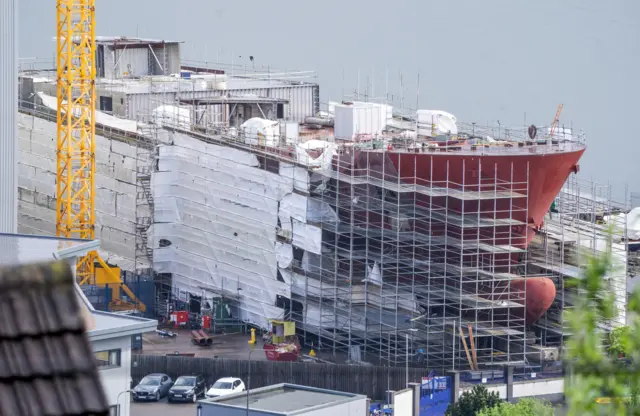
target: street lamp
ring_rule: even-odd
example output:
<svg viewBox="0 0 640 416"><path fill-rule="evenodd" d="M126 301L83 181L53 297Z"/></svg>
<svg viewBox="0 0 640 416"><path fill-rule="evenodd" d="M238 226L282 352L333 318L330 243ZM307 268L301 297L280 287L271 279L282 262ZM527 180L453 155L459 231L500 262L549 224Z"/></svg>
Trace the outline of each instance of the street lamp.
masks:
<svg viewBox="0 0 640 416"><path fill-rule="evenodd" d="M255 349L255 343L251 343L253 344L248 344L250 345L250 349L248 359L248 373L246 395L246 415L248 416L249 414L249 396L250 392L251 372L251 354Z"/></svg>
<svg viewBox="0 0 640 416"><path fill-rule="evenodd" d="M133 390L129 389L122 391L117 395L116 406L117 404L117 412L118 416L121 416L120 397L122 394L129 393L133 392Z"/></svg>

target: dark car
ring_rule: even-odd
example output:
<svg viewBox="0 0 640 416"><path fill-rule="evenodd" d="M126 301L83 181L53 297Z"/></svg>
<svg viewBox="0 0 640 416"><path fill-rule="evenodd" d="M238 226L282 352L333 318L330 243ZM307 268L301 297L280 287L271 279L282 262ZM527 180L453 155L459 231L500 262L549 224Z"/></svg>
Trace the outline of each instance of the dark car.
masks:
<svg viewBox="0 0 640 416"><path fill-rule="evenodd" d="M166 397L173 383L171 378L168 375L160 373L146 375L132 390L133 401L146 401L150 400L155 401L159 401L162 397Z"/></svg>
<svg viewBox="0 0 640 416"><path fill-rule="evenodd" d="M189 376L180 376L176 381L169 391L168 396L168 403L179 402L196 402L199 397L203 397L207 389L206 386L204 377L201 375L193 375Z"/></svg>

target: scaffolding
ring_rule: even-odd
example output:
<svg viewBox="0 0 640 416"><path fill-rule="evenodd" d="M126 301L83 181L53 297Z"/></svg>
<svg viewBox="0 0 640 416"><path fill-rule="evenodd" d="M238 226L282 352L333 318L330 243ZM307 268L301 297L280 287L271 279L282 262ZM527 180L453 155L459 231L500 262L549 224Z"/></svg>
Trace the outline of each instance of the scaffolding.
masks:
<svg viewBox="0 0 640 416"><path fill-rule="evenodd" d="M153 247L150 234L152 230L154 211L154 201L151 186L151 174L155 171L157 164L157 126L140 123L139 128L140 133L135 142L135 183L136 187L135 210L135 249L134 253L136 278L154 278L153 267ZM163 317L167 313L158 305L167 305L158 298L162 291L156 288L155 311ZM155 284L163 288L162 282Z"/></svg>
<svg viewBox="0 0 640 416"><path fill-rule="evenodd" d="M628 251L626 221L624 214L630 209L632 201L626 193L623 202L613 201L611 187L582 179L578 176L572 176L567 181L555 200L554 205L546 217L544 227L530 246L531 257L530 270L539 272L548 273L557 287L556 299L543 318L536 323L535 331L544 346L561 350L567 337L571 336L563 312L573 307L578 293L567 285L568 279L581 277L583 268L590 256L598 256L608 252L612 258L613 268L607 277L610 289L614 292L618 315L601 329L609 330L613 327L626 324Z"/></svg>
<svg viewBox="0 0 640 416"><path fill-rule="evenodd" d="M291 313L310 340L316 337L318 349L330 349L335 355L344 350L352 360L356 357L392 365L418 360L427 367L443 369L525 364L525 309L526 285L513 285L513 281L522 281L527 277L516 273L521 269L525 236L513 237L524 231L528 205L528 167L501 164L482 167L482 158L462 159L457 163L445 161L449 156L431 154L401 153L394 165L386 151L354 152L342 154L337 169L325 171L324 186L308 197L334 209L340 221L318 223L323 232L322 255L305 252L294 266L294 271L306 279L305 289L292 294L292 298L303 305L301 314ZM476 181L464 182L474 170L478 172L494 171L493 177L477 175ZM418 163L430 166L428 178L417 173ZM468 363L467 352L475 358Z"/></svg>

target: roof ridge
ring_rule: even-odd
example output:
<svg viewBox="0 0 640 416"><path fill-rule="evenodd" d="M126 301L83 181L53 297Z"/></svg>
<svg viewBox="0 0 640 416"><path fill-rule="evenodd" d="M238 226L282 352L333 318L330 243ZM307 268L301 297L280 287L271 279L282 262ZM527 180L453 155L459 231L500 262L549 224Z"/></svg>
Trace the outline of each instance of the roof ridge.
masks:
<svg viewBox="0 0 640 416"><path fill-rule="evenodd" d="M0 268L0 288L4 289L23 288L26 286L32 287L34 284L39 285L58 285L71 286L74 282L74 275L68 262L63 260L50 262L42 262L25 265L14 265Z"/></svg>

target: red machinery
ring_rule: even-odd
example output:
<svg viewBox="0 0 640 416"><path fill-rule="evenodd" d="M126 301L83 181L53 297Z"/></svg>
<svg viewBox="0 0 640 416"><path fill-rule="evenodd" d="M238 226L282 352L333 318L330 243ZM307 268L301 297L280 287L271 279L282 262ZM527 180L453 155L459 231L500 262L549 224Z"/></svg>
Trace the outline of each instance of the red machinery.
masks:
<svg viewBox="0 0 640 416"><path fill-rule="evenodd" d="M271 320L270 322L271 330L269 335L265 341L263 347L266 357L269 361L285 361L292 362L297 361L300 355L301 347L299 340L296 334L294 322L285 321Z"/></svg>

